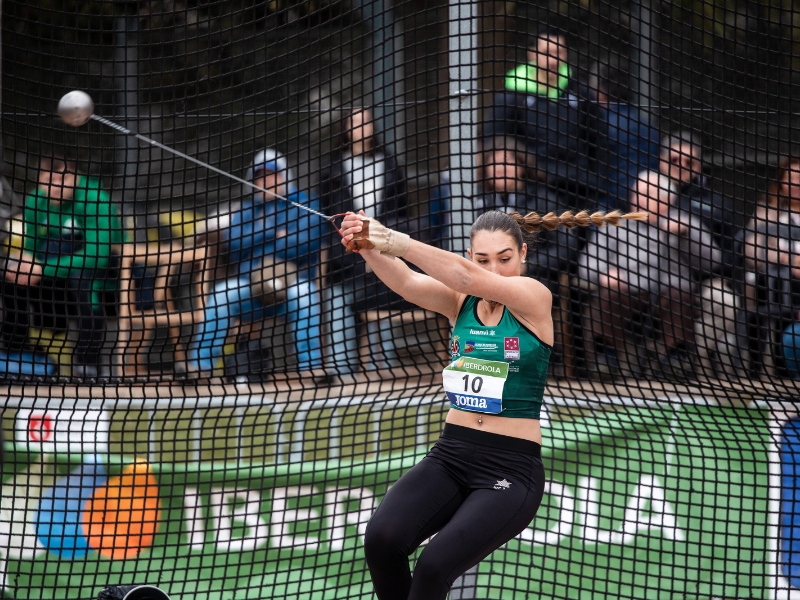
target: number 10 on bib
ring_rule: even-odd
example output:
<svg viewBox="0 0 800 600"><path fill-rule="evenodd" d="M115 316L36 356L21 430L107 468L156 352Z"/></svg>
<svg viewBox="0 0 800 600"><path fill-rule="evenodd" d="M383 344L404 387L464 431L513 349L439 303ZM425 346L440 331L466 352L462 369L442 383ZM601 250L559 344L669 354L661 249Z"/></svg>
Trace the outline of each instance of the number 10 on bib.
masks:
<svg viewBox="0 0 800 600"><path fill-rule="evenodd" d="M454 407L464 410L492 414L498 414L503 411L502 400L504 387L508 373L508 364L504 362L461 357L454 361L443 370L443 384L447 397Z"/></svg>

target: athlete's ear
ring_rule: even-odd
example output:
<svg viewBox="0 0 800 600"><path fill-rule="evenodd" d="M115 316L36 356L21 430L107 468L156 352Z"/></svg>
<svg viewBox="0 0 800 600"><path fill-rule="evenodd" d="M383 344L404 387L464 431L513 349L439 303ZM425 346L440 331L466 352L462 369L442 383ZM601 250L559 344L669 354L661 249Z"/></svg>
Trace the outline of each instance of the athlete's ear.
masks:
<svg viewBox="0 0 800 600"><path fill-rule="evenodd" d="M472 261L472 257L471 248L468 248L467 250L467 254L470 261Z"/></svg>
<svg viewBox="0 0 800 600"><path fill-rule="evenodd" d="M521 260L522 263L526 262L527 252L528 248L527 243L523 243L520 254Z"/></svg>

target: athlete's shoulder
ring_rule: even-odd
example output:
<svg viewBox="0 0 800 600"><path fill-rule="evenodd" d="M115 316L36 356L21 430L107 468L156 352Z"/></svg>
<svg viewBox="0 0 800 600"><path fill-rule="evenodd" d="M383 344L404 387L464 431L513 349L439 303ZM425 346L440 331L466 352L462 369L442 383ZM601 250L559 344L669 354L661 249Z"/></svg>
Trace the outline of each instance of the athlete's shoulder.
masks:
<svg viewBox="0 0 800 600"><path fill-rule="evenodd" d="M537 300L542 301L547 301L552 303L552 293L548 287L538 280L532 277L524 276L520 276L523 285L530 289L531 293L535 295Z"/></svg>

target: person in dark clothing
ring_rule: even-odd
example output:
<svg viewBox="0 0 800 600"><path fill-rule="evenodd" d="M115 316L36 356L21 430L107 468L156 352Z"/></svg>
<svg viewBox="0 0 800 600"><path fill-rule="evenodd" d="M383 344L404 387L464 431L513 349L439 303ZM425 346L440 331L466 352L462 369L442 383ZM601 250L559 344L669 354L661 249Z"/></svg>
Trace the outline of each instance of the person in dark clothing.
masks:
<svg viewBox="0 0 800 600"><path fill-rule="evenodd" d="M603 203L606 208L625 207L641 172L659 169L660 135L657 129L651 125L645 113L635 106L628 103L629 97L627 62L621 60L613 60L599 66L596 77L597 100L600 107L600 118L607 136L607 188Z"/></svg>
<svg viewBox="0 0 800 600"><path fill-rule="evenodd" d="M396 158L383 147L375 130L372 113L367 109L358 108L349 111L343 119L340 144L321 171L318 189L323 211L328 214L364 211L397 230L408 232L406 184L405 178ZM330 354L326 364L339 374L353 373L359 366L358 348L346 334L356 327L356 314L371 310L404 308L408 305L367 269L364 261L356 261L346 253L338 234L332 234L326 249L327 257L322 269L327 283L324 298L324 309L327 316ZM373 361L367 368L384 368L398 366L388 318L376 322L368 321L367 328Z"/></svg>
<svg viewBox="0 0 800 600"><path fill-rule="evenodd" d="M670 178L678 193L677 208L699 218L711 231L717 245L722 249L725 268L721 274L727 278L731 276L737 260L735 250L736 217L732 200L713 189L713 183L710 178L702 173L702 146L699 136L687 131L678 131L662 138L659 167L659 171Z"/></svg>
<svg viewBox="0 0 800 600"><path fill-rule="evenodd" d="M588 87L576 80L567 60L567 42L563 33L549 28L542 28L528 48L528 63L519 66L506 75L505 91L496 95L484 123L483 137L514 136L522 140L534 155L541 170L547 174L548 183L584 195L594 195L601 192L604 185L597 166L603 162L604 135L600 135L599 108Z"/></svg>
<svg viewBox="0 0 800 600"><path fill-rule="evenodd" d="M533 211L543 214L554 212L558 213L575 208L575 198L564 190L555 188L546 183L546 174L537 168L535 159L521 142L509 137L491 138L486 142L481 158L481 195L476 199L475 208L480 211L497 210L504 212L517 212L523 215ZM553 231L543 231L538 234L536 245L528 249L527 274L539 280L554 293L558 292L559 276L573 264L585 240L584 230L577 228L560 228ZM583 204L580 209L589 208Z"/></svg>

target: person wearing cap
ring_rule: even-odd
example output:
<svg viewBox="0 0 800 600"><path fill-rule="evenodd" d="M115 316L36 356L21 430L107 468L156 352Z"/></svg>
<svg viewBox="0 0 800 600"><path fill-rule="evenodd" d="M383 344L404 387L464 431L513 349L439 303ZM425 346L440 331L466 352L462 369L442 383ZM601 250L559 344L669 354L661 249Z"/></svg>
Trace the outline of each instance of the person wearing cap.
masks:
<svg viewBox="0 0 800 600"><path fill-rule="evenodd" d="M314 280L319 259L323 219L275 196L319 210L319 201L297 190L285 157L271 148L257 152L245 178L272 193L256 192L248 196L230 216L230 224L223 236L228 245L233 276L217 284L207 300L204 317L189 348L189 370L199 375L210 375L222 357L228 331L234 318L249 322L272 316L283 316L293 337L298 370L309 370L322 367L320 302ZM282 296L282 302L266 305L263 298L254 293L254 277L261 273L261 265L266 261L283 262L290 271L288 279L293 282Z"/></svg>

